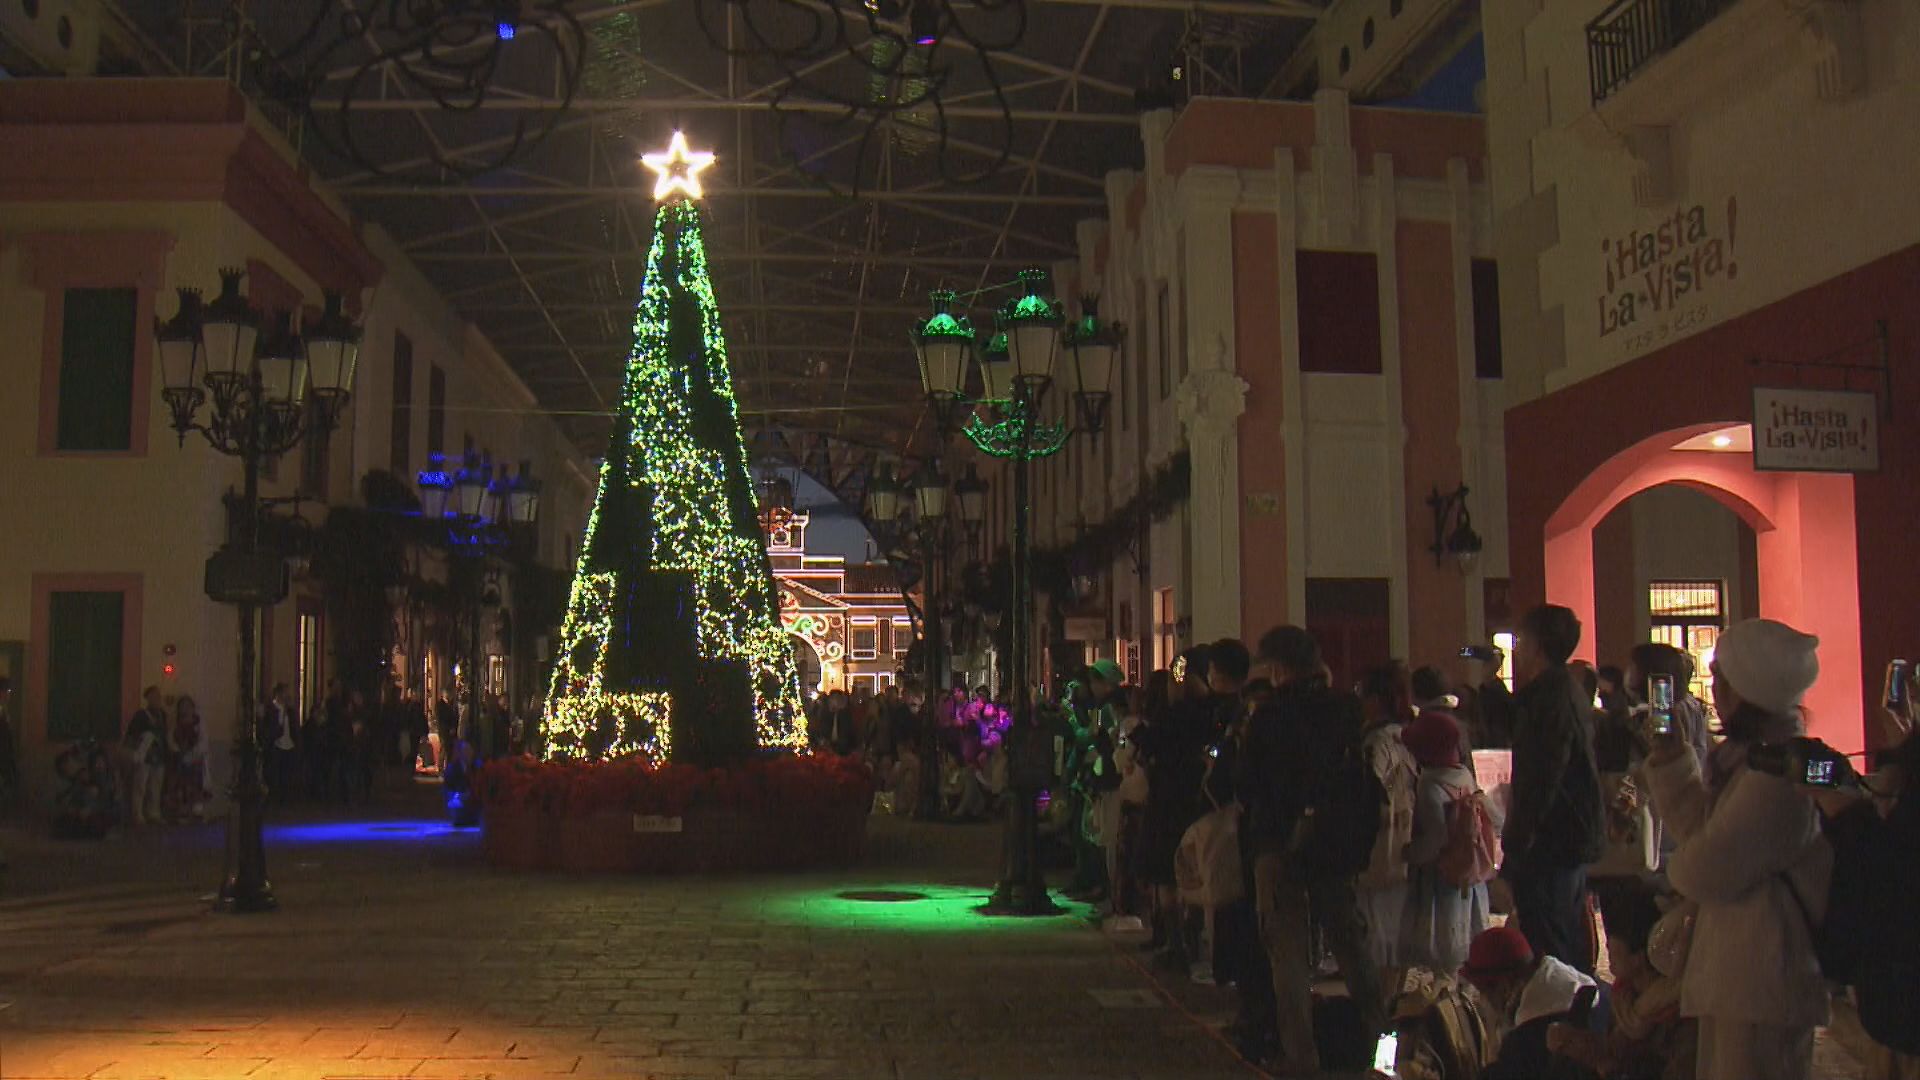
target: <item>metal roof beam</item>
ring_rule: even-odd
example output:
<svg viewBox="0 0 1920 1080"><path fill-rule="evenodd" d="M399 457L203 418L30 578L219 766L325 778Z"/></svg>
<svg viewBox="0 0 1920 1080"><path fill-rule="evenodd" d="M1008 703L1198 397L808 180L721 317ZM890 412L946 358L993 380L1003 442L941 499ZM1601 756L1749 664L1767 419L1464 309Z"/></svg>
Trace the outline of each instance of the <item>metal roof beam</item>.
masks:
<svg viewBox="0 0 1920 1080"><path fill-rule="evenodd" d="M340 190L343 195L358 198L460 198L470 196L485 198L533 198L550 197L576 199L586 197L628 198L652 202L651 197L640 185L574 184L463 187L437 186L385 182L351 185ZM1003 205L1017 197L1010 193L944 190L882 191L861 192L860 201ZM823 188L744 188L730 185L705 189L707 199L738 197L849 201L845 197ZM1031 205L1088 209L1105 207L1105 200L1101 197L1033 194L1020 199ZM1082 174L1067 173L1068 178L1080 181L1091 180ZM980 152L979 144L968 144L962 148ZM1059 172L1042 168L1052 174Z"/></svg>
<svg viewBox="0 0 1920 1080"><path fill-rule="evenodd" d="M728 352L738 354L758 350L775 353L821 354L825 356L850 350L879 355L899 355L904 363L911 362L910 347L903 333L898 343L872 342L836 342L802 343L774 342L731 345ZM547 353L564 355L568 347L584 352L615 352L624 355L630 346L626 341L602 341L577 342L572 346L533 344L503 347L502 351L517 355Z"/></svg>
<svg viewBox="0 0 1920 1080"><path fill-rule="evenodd" d="M876 264L921 267L978 269L984 264L1026 265L1043 256L1017 255L999 252L987 257L921 256L910 253L847 254L843 253L761 252L753 253L710 249L709 260L717 264L757 262L800 265L845 263L855 259L866 259ZM516 260L524 264L565 263L583 267L604 260L643 263L648 252L640 250L597 256L550 252L527 252L511 254L497 251L473 252L419 252L411 255L413 261L424 264L461 263L488 264Z"/></svg>
<svg viewBox="0 0 1920 1080"><path fill-rule="evenodd" d="M1095 5L1183 14L1190 11L1198 13L1270 18L1316 20L1324 16L1325 5L1311 0L1029 0L1036 5L1086 6Z"/></svg>
<svg viewBox="0 0 1920 1080"><path fill-rule="evenodd" d="M767 101L696 97L680 98L576 98L565 106L573 114L616 113L643 115L649 111L680 113L719 111L766 111L771 107ZM1105 112L1053 111L1014 107L1003 113L998 107L956 106L944 110L949 119L1034 121L1136 127L1139 119L1131 113ZM528 97L487 97L466 111L560 110L564 100L556 96L532 96ZM397 97L354 102L355 112L443 112L443 108L431 97ZM785 111L845 115L847 108L836 102L799 98L783 98L779 108ZM1064 77L1064 73L1048 65L1034 63L1041 69Z"/></svg>
<svg viewBox="0 0 1920 1080"><path fill-rule="evenodd" d="M830 305L774 302L758 303L722 303L722 317L732 313L809 314L828 314L836 312ZM545 310L557 313L608 312L631 312L634 305L626 301L610 301L603 303L566 302L545 304ZM902 304L877 304L869 302L866 309L875 312L927 316L931 308ZM487 305L486 312L506 315L538 313L539 306L525 304ZM850 306L853 301L850 296L845 302Z"/></svg>

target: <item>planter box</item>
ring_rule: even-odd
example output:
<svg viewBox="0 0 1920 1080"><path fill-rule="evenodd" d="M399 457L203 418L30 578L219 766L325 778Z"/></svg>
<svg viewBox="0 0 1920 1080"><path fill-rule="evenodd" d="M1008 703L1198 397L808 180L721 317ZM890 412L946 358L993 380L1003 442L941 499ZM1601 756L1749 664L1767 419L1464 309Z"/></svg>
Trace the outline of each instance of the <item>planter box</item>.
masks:
<svg viewBox="0 0 1920 1080"><path fill-rule="evenodd" d="M638 868L640 853L635 843L631 815L621 811L602 811L587 816L561 820L557 840L558 868L571 873L613 873L628 872Z"/></svg>
<svg viewBox="0 0 1920 1080"><path fill-rule="evenodd" d="M532 870L545 868L551 862L555 819L544 813L493 809L484 814L482 820L482 846L489 864L495 868L509 870Z"/></svg>
<svg viewBox="0 0 1920 1080"><path fill-rule="evenodd" d="M577 817L491 810L483 818L483 845L490 865L509 870L555 869L573 874L705 872L720 873L847 866L857 862L863 853L868 809L861 805L807 814L768 812L716 806L694 807L682 816L680 832L664 830L659 820L624 812L604 811Z"/></svg>

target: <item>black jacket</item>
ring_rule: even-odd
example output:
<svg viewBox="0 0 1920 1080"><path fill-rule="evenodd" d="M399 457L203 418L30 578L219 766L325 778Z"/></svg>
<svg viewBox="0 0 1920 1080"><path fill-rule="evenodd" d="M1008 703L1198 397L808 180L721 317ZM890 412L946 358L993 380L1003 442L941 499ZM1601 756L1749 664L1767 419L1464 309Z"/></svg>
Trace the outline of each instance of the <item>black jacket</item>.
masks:
<svg viewBox="0 0 1920 1080"><path fill-rule="evenodd" d="M1134 730L1130 737L1136 749L1137 759L1145 765L1148 777L1148 815L1156 819L1187 822L1198 812L1209 732L1207 710L1201 702L1182 701Z"/></svg>
<svg viewBox="0 0 1920 1080"><path fill-rule="evenodd" d="M1289 682L1278 689L1273 700L1260 707L1249 719L1234 766L1234 789L1245 810L1242 826L1254 854L1285 854L1302 811L1316 800L1316 786L1322 778L1337 775L1349 750L1359 742L1364 721L1359 701L1350 694L1337 693L1320 680L1309 682Z"/></svg>
<svg viewBox="0 0 1920 1080"><path fill-rule="evenodd" d="M1605 850L1603 803L1593 749L1592 705L1566 665L1550 666L1516 693L1510 808L1502 836L1505 860L1502 873L1572 869L1596 861Z"/></svg>

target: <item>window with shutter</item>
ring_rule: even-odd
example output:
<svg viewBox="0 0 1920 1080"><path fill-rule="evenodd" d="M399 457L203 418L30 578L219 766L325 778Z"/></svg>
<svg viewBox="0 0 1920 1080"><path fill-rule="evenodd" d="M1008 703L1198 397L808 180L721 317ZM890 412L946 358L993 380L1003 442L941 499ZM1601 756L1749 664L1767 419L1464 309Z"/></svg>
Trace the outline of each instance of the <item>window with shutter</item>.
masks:
<svg viewBox="0 0 1920 1080"><path fill-rule="evenodd" d="M1355 374L1379 374L1383 373L1377 264L1374 254L1366 253L1300 250L1296 259L1300 356L1300 371L1308 373Z"/></svg>
<svg viewBox="0 0 1920 1080"><path fill-rule="evenodd" d="M124 451L132 448L133 394L138 292L134 287L116 288L69 288L64 290L58 383L58 410L55 448L64 451Z"/></svg>
<svg viewBox="0 0 1920 1080"><path fill-rule="evenodd" d="M110 741L118 738L121 726L123 623L125 616L125 594L119 591L55 591L48 595L48 662L47 733L49 742L63 742L90 737Z"/></svg>

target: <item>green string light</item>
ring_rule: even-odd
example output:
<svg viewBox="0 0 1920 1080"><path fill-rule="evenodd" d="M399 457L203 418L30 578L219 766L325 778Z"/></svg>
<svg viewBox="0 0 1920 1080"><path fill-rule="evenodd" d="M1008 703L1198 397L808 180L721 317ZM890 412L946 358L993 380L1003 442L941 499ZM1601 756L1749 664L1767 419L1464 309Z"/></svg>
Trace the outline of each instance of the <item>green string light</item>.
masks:
<svg viewBox="0 0 1920 1080"><path fill-rule="evenodd" d="M663 761L671 749L672 702L660 686L612 684L611 669L629 667L613 654L657 632L663 656L676 636L688 633L670 611L620 611L626 576L650 571L691 581L693 646L698 659L744 661L752 685L756 735L761 746L799 749L805 744L799 681L753 505L752 487L716 298L712 290L696 204L679 198L660 205L633 328L633 345L625 372L618 435L605 463L574 579L545 717L548 757L586 757L602 741L610 754L636 754Z"/></svg>

